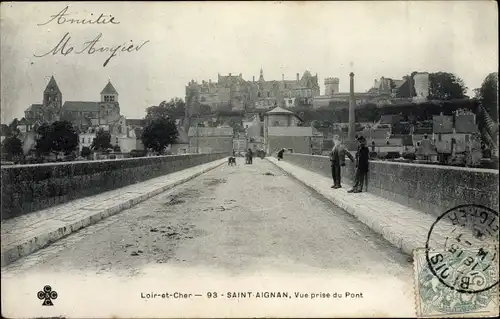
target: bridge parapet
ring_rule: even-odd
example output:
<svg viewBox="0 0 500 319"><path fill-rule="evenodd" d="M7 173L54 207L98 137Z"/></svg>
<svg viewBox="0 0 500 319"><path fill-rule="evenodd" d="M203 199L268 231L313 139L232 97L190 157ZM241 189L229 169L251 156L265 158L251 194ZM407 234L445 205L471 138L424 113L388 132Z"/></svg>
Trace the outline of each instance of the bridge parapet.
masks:
<svg viewBox="0 0 500 319"><path fill-rule="evenodd" d="M213 153L209 154L193 154L134 158L110 160L88 161L9 166L1 168L2 201L1 206L2 220L61 204L76 199L97 194L143 181L227 157L229 153Z"/></svg>
<svg viewBox="0 0 500 319"><path fill-rule="evenodd" d="M400 163L381 161L370 161L367 191L374 194L412 208L438 216L447 210L462 204L480 204L495 210L499 204L498 196L499 188L499 170L455 167L420 164ZM284 155L284 160L288 162L331 178L330 162L328 157L293 153ZM355 165L347 160L342 173L342 179L352 183L355 175Z"/></svg>

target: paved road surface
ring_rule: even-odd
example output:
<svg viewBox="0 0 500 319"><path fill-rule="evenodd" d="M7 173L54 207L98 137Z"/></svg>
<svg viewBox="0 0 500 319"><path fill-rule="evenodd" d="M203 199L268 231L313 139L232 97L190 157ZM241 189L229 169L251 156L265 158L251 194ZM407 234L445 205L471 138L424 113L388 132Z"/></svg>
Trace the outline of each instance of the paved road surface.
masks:
<svg viewBox="0 0 500 319"><path fill-rule="evenodd" d="M121 213L80 231L38 252L16 262L2 270L2 276L16 276L28 274L47 272L93 276L108 274L122 278L135 278L148 276L147 267L176 267L187 271L197 269L214 269L230 276L242 276L268 271L292 274L303 279L309 274L341 274L346 281L362 276L373 278L371 285L388 283L406 290L405 300L413 299L412 265L405 256L364 225L345 212L324 200L265 160L255 159L253 165L244 165L242 158L238 158L238 167L221 166L178 187L157 196Z"/></svg>

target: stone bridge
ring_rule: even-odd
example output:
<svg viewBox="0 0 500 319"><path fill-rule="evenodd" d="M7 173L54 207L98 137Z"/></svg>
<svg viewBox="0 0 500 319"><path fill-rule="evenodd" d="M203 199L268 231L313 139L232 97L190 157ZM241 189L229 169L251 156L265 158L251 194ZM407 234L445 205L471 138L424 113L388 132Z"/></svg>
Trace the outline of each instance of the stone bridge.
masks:
<svg viewBox="0 0 500 319"><path fill-rule="evenodd" d="M355 273L363 274L364 281L356 283L356 293L377 295L379 286L393 287L386 294L386 302L400 305L391 315L383 303L355 304L367 311L378 311L388 316L414 316L413 278L412 251L424 247L429 230L438 217L449 209L461 204L477 204L495 209L498 205L498 171L375 161L370 163L367 192L354 194L345 192L352 183L354 168L349 162L343 172L343 188L333 190L328 157L286 153L283 162L271 157L254 159L252 165L246 165L240 156L236 166L227 166L227 153L216 153L113 160L2 167L2 282L8 286L22 286L32 277L43 285L56 280L57 274L102 278L111 275L121 278L144 279L156 271L171 271L182 278L189 269L212 276L253 276L261 271L278 272L300 286L299 274L317 274L351 276ZM111 298L125 293L125 288L100 298L100 303L116 304ZM127 314L118 308L113 310L115 315L141 315L129 306ZM336 281L341 290L353 289L353 282ZM69 284L58 281L58 292L71 288ZM18 316L28 317L34 315L27 310ZM36 275L41 272L46 273L42 283ZM234 308L232 315L245 315ZM498 215L494 226L498 233ZM247 279L245 287L249 289L251 281ZM21 297L12 295L7 297L13 300Z"/></svg>

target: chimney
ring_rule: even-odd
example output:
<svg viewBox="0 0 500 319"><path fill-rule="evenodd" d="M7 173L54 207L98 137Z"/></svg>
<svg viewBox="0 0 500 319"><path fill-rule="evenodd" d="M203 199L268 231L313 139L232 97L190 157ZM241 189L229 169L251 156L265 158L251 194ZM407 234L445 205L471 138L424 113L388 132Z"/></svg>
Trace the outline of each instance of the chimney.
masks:
<svg viewBox="0 0 500 319"><path fill-rule="evenodd" d="M296 73L296 81L299 82L299 73Z"/></svg>
<svg viewBox="0 0 500 319"><path fill-rule="evenodd" d="M229 77L231 77L231 73L229 73Z"/></svg>
<svg viewBox="0 0 500 319"><path fill-rule="evenodd" d="M282 74L282 80L284 83L284 74Z"/></svg>
<svg viewBox="0 0 500 319"><path fill-rule="evenodd" d="M349 143L353 143L355 139L355 112L356 102L354 92L354 74L352 71L350 74L350 89L349 110L349 118L348 137Z"/></svg>
<svg viewBox="0 0 500 319"><path fill-rule="evenodd" d="M253 76L253 82L255 82L255 76Z"/></svg>

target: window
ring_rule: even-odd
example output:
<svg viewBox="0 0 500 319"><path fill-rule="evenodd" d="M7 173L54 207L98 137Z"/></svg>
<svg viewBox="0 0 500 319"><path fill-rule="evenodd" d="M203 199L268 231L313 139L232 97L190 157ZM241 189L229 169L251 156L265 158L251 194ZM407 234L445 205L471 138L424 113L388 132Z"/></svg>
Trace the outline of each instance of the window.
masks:
<svg viewBox="0 0 500 319"><path fill-rule="evenodd" d="M292 104L293 102L290 98L289 100L289 104Z"/></svg>
<svg viewBox="0 0 500 319"><path fill-rule="evenodd" d="M267 97L270 97L270 92L267 92Z"/></svg>
<svg viewBox="0 0 500 319"><path fill-rule="evenodd" d="M438 134L438 141L440 141L441 143L442 139L442 135L440 134Z"/></svg>
<svg viewBox="0 0 500 319"><path fill-rule="evenodd" d="M261 92L258 92L258 96L260 99L261 95Z"/></svg>
<svg viewBox="0 0 500 319"><path fill-rule="evenodd" d="M86 138L82 137L82 141L80 142L85 143L85 139Z"/></svg>
<svg viewBox="0 0 500 319"><path fill-rule="evenodd" d="M89 136L88 141L89 144L92 143L92 138L90 137Z"/></svg>
<svg viewBox="0 0 500 319"><path fill-rule="evenodd" d="M110 102L114 102L115 101L114 97L115 98L114 96L110 96L109 98Z"/></svg>

